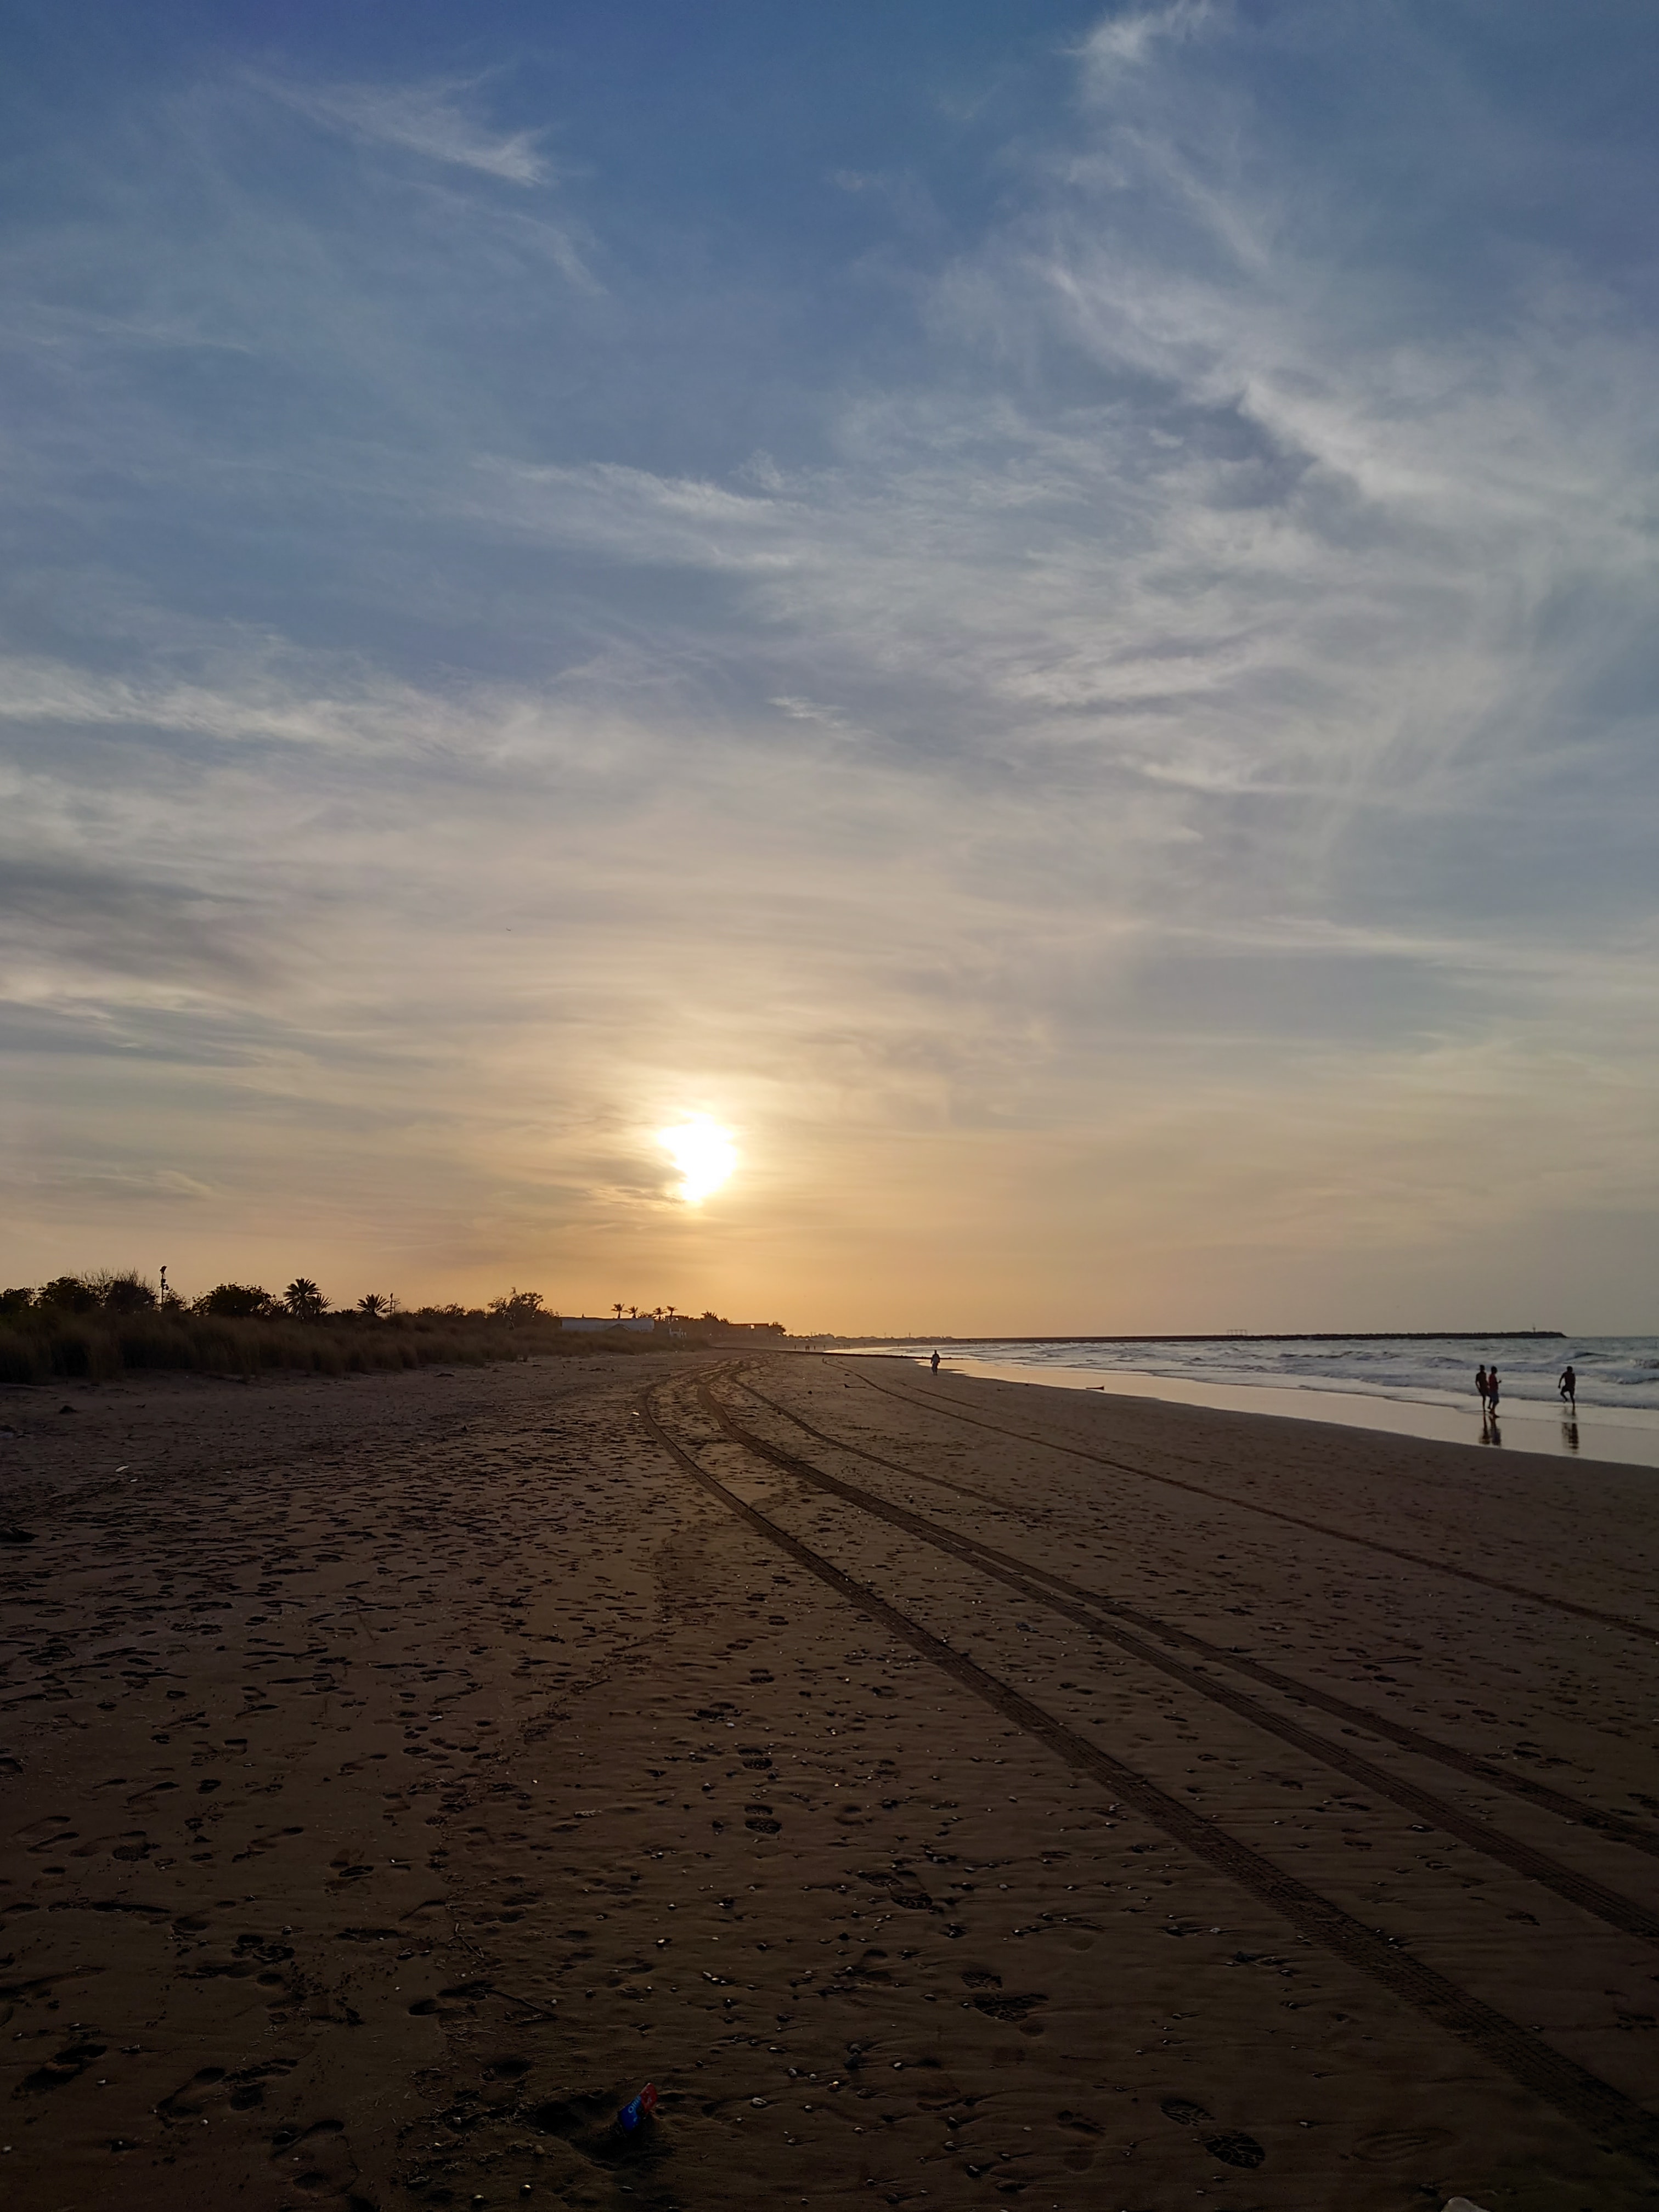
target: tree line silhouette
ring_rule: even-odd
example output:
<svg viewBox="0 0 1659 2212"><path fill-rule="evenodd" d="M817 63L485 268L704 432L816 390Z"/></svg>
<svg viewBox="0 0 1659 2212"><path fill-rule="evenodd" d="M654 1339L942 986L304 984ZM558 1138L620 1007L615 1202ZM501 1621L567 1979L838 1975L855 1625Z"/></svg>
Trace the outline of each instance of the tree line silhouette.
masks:
<svg viewBox="0 0 1659 2212"><path fill-rule="evenodd" d="M188 1300L168 1285L165 1267L155 1283L130 1267L61 1274L40 1285L0 1290L0 1383L40 1384L55 1377L108 1378L129 1370L170 1369L243 1374L283 1368L330 1373L599 1353L635 1354L663 1346L656 1332L566 1332L539 1292L514 1287L477 1307L453 1303L405 1308L393 1293L370 1291L337 1309L313 1278L297 1275L279 1295L255 1284L224 1282ZM682 1316L671 1306L650 1311L679 1345L692 1346L732 1326L709 1310L699 1317ZM612 1314L641 1318L640 1308L612 1301Z"/></svg>

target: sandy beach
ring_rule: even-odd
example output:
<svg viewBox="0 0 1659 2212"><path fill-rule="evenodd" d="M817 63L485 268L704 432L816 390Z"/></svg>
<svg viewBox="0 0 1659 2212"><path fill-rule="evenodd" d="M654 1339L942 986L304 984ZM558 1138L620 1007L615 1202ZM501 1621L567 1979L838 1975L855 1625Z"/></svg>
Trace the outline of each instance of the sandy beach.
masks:
<svg viewBox="0 0 1659 2212"><path fill-rule="evenodd" d="M994 2205L1079 2208L1428 2208L1461 2193L1491 2212L1623 2212L1659 2190L1659 1495L1652 1472L923 1371L902 1362L781 1356L581 1361L251 1385L180 1377L0 1394L0 2193L19 2212L194 2207ZM650 2081L658 2116L624 2138L613 2115Z"/></svg>

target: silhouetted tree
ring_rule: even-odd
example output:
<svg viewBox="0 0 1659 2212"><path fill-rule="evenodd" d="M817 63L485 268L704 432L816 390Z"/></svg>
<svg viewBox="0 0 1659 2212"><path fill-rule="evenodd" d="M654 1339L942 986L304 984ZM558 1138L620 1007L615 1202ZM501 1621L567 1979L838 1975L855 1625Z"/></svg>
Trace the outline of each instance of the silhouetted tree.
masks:
<svg viewBox="0 0 1659 2212"><path fill-rule="evenodd" d="M386 1309L386 1301L380 1293L370 1292L359 1298L356 1310L368 1317L379 1318L385 1315Z"/></svg>
<svg viewBox="0 0 1659 2212"><path fill-rule="evenodd" d="M320 1320L328 1309L329 1302L313 1279L301 1277L291 1282L283 1295L283 1303L290 1317L301 1322L313 1322Z"/></svg>
<svg viewBox="0 0 1659 2212"><path fill-rule="evenodd" d="M489 1300L488 1310L490 1314L509 1322L530 1321L540 1316L544 1310L542 1294L531 1291L519 1291L515 1285L509 1293Z"/></svg>
<svg viewBox="0 0 1659 2212"><path fill-rule="evenodd" d="M99 1292L89 1284L78 1276L66 1274L52 1279L40 1289L36 1295L36 1304L41 1307L65 1313L83 1314L95 1310L100 1302Z"/></svg>
<svg viewBox="0 0 1659 2212"><path fill-rule="evenodd" d="M228 1283L218 1285L193 1302L192 1310L198 1315L227 1318L264 1318L276 1310L276 1302L266 1290L258 1286Z"/></svg>

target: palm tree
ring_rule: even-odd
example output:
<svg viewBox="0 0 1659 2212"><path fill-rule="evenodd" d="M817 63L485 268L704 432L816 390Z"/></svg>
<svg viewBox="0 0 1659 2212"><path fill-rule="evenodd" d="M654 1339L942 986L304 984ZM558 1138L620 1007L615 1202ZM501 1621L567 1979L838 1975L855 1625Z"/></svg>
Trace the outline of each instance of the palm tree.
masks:
<svg viewBox="0 0 1659 2212"><path fill-rule="evenodd" d="M379 1318L386 1312L386 1302L379 1293L369 1292L358 1300L356 1310L368 1317Z"/></svg>
<svg viewBox="0 0 1659 2212"><path fill-rule="evenodd" d="M623 1301L613 1302L612 1311L619 1323L624 1310Z"/></svg>
<svg viewBox="0 0 1659 2212"><path fill-rule="evenodd" d="M631 1304L627 1308L629 1317L632 1319L637 1318L637 1309L635 1305Z"/></svg>
<svg viewBox="0 0 1659 2212"><path fill-rule="evenodd" d="M291 1317L304 1322L318 1321L327 1310L329 1303L313 1280L301 1276L291 1282L283 1295L283 1303Z"/></svg>

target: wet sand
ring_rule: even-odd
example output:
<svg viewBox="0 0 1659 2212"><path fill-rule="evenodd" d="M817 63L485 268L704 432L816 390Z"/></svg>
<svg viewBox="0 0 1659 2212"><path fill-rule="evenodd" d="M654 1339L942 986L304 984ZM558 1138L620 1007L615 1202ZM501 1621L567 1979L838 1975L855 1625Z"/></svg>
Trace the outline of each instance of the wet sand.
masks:
<svg viewBox="0 0 1659 2212"><path fill-rule="evenodd" d="M1455 1447L862 1363L784 1356L737 1361L611 1360L252 1386L184 1378L1 1395L0 1531L32 1539L0 1544L0 2190L15 2208L805 2205L1323 2208L1647 2206L1659 2179L1659 1487L1641 1471ZM611 2117L650 2079L659 2117L624 2140Z"/></svg>
<svg viewBox="0 0 1659 2212"><path fill-rule="evenodd" d="M1514 1450L1659 1468L1659 1414L1640 1408L1611 1408L1586 1402L1581 1412L1571 1412L1553 1396L1547 1402L1506 1393L1499 1422L1486 1421L1471 1390L1462 1401L1386 1395L1376 1391L1254 1382L1235 1384L1146 1371L1115 1370L1103 1382L1101 1370L979 1359L955 1354L945 1362L949 1370L971 1376L1147 1398L1180 1405L1294 1419L1393 1435L1464 1443L1494 1451Z"/></svg>

